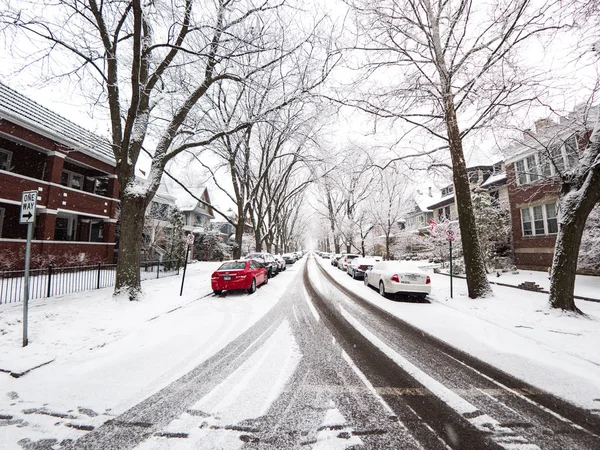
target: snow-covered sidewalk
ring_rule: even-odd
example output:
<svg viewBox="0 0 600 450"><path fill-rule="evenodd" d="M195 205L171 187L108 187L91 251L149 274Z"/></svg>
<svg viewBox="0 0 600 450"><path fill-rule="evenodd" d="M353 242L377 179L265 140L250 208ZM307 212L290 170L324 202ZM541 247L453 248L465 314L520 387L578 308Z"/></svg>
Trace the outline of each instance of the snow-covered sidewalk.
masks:
<svg viewBox="0 0 600 450"><path fill-rule="evenodd" d="M0 309L0 368L7 372L23 372L41 364L49 362L19 378L1 372L0 412L9 426L0 427L1 448L20 448L17 442L24 438L36 440L46 437L58 439L75 439L83 433L72 426L94 427L121 413L180 377L213 355L263 317L278 301L303 264L298 263L273 279L254 294L232 293L224 297L213 297L210 285L210 275L221 263L198 263L188 266L183 297L179 297L181 276L148 281L143 284L144 296L140 302L130 302L124 299L114 299L110 288L33 301L30 310L30 343L28 347L21 348L21 326L22 304L3 305Z"/></svg>
<svg viewBox="0 0 600 450"><path fill-rule="evenodd" d="M550 280L547 272L542 271L524 270L519 269L516 273L508 272L502 273L499 277L494 273L488 274L488 279L495 284L517 286L525 282L534 282L546 291L549 291L550 285ZM577 274L574 295L600 301L600 277L587 275L578 275ZM446 273L448 269L443 269ZM460 277L464 277L462 274Z"/></svg>
<svg viewBox="0 0 600 450"><path fill-rule="evenodd" d="M369 301L430 334L519 378L541 389L555 394L583 407L596 410L600 410L600 352L597 347L600 340L600 303L579 301L578 306L585 312L586 316L577 316L552 309L548 306L547 295L503 286L493 286L494 297L474 300L467 297L466 280L454 278L454 299L449 296L449 276L430 273L432 280L432 293L429 297L431 304L402 302L384 299L376 291L349 277L343 272L331 266L328 261L319 260L320 264L339 281ZM600 291L600 278L596 278L596 289Z"/></svg>

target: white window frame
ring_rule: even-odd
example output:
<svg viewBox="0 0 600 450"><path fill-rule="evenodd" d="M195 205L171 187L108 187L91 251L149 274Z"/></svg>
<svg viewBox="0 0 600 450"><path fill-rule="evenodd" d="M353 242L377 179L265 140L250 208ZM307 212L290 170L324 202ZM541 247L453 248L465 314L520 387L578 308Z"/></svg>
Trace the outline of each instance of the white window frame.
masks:
<svg viewBox="0 0 600 450"><path fill-rule="evenodd" d="M558 221L558 203L550 203L548 204L533 205L524 208L520 208L521 226L522 236L527 238L532 237L548 236L552 236L557 234L557 232L550 233L548 230L549 229L548 224L547 205L555 204L555 215L554 219ZM535 223L534 208L539 206L542 210L542 216L544 227L544 234L536 234ZM523 220L523 211L528 209L529 213L531 226L532 235L526 235L524 231Z"/></svg>
<svg viewBox="0 0 600 450"><path fill-rule="evenodd" d="M85 176L81 174L65 169L63 169L63 173L65 173L68 175L67 186L65 187L68 187L72 189L84 191ZM76 177L81 179L80 186L80 188L75 187L72 185L73 179Z"/></svg>
<svg viewBox="0 0 600 450"><path fill-rule="evenodd" d="M515 170L515 175L517 186L519 186L533 183L539 180L558 175L555 167L555 163L550 158L548 162L550 171L550 175L543 175L543 161L542 156L547 159L548 157L547 153L551 150L547 149L540 152L528 155L515 162L514 166ZM560 146L560 153L564 167L564 170L568 170L571 166L571 162L567 150L567 141L574 140L576 153L579 154L579 150L578 141L576 135L571 135L562 142ZM523 183L520 182L519 172L517 170L517 163L523 162L526 181ZM532 157L534 156L536 165L535 172L530 169L527 159ZM537 179L532 180L532 175Z"/></svg>
<svg viewBox="0 0 600 450"><path fill-rule="evenodd" d="M0 148L0 153L6 154L7 156L7 165L5 169L0 168L0 170L10 171L11 167L12 157L12 151L6 150L2 148Z"/></svg>

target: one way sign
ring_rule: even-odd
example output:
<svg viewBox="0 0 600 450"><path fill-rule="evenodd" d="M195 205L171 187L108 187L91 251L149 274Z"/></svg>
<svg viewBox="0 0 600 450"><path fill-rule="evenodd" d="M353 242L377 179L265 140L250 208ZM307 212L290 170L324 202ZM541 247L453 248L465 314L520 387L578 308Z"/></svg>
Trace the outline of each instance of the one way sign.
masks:
<svg viewBox="0 0 600 450"><path fill-rule="evenodd" d="M30 223L34 223L35 219L35 214L37 199L37 191L22 191L22 197L20 217L20 223L23 224Z"/></svg>

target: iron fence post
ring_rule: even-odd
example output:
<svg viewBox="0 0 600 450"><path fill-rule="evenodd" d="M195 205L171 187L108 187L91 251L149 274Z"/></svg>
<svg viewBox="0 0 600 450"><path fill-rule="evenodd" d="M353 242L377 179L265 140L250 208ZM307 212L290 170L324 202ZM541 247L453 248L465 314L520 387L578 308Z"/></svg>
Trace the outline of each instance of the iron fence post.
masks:
<svg viewBox="0 0 600 450"><path fill-rule="evenodd" d="M160 268L160 260L158 260L157 267L157 278L156 276L157 280L159 278Z"/></svg>
<svg viewBox="0 0 600 450"><path fill-rule="evenodd" d="M97 280L97 289L100 289L101 281L101 263L98 263Z"/></svg>
<svg viewBox="0 0 600 450"><path fill-rule="evenodd" d="M51 291L52 273L54 265L52 264L51 263L48 267L48 271L47 288L47 293L46 297L50 297L51 295Z"/></svg>

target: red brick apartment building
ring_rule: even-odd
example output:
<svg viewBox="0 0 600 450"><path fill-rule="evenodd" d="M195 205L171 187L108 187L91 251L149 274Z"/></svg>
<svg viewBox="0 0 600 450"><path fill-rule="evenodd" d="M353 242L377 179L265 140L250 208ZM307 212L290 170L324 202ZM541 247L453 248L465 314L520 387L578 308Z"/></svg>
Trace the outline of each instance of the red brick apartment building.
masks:
<svg viewBox="0 0 600 450"><path fill-rule="evenodd" d="M510 149L511 156L505 160L508 191L511 213L514 255L517 268L547 270L552 264L556 235L558 231L557 210L558 195L560 187L558 173L571 167L578 161L580 151L587 145L589 134L583 127L574 127L574 116L563 120L558 124L546 119L537 121L534 129L524 133L523 140Z"/></svg>
<svg viewBox="0 0 600 450"><path fill-rule="evenodd" d="M38 197L34 237L32 245L32 264L45 266L52 261L57 264L74 263L113 262L117 220L118 190L113 153L108 141L88 131L0 83L0 265L7 267L23 267L27 225L19 224L20 199L23 191L38 190Z"/></svg>

